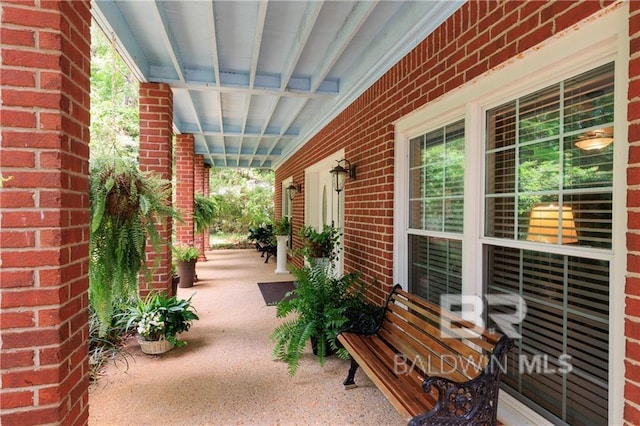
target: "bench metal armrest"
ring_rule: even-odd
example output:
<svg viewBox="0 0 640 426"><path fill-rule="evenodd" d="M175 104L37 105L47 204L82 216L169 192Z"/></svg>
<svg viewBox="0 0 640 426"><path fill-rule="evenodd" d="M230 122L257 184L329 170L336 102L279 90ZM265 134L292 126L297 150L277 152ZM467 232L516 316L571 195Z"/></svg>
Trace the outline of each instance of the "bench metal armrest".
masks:
<svg viewBox="0 0 640 426"><path fill-rule="evenodd" d="M466 382L457 382L441 377L429 377L424 380L422 387L425 392L430 393L433 385L438 390L438 400L436 406L430 411L415 417L409 424L413 426L418 425L456 425L480 424L495 425L497 420L497 407L500 378L503 371L506 367L505 361L507 352L513 347L513 341L506 336L502 336L495 348L488 364L479 376Z"/></svg>
<svg viewBox="0 0 640 426"><path fill-rule="evenodd" d="M341 330L339 333L348 332L360 335L373 335L377 333L381 327L384 313L384 308L380 308L373 312L347 312L346 315L348 319L346 327Z"/></svg>

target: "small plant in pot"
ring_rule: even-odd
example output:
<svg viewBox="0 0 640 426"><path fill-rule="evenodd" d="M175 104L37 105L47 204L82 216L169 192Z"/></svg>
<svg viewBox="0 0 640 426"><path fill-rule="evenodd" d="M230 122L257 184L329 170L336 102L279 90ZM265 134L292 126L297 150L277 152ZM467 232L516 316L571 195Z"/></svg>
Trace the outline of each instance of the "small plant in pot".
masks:
<svg viewBox="0 0 640 426"><path fill-rule="evenodd" d="M340 242L340 229L329 225L324 225L322 230L318 231L314 226L307 225L300 228L299 233L303 246L301 250L302 254L308 259L327 259L328 263L333 263L337 259Z"/></svg>
<svg viewBox="0 0 640 426"><path fill-rule="evenodd" d="M335 352L342 359L348 358L348 353L337 345L336 335L348 325L349 313L361 311L364 306L363 285L359 283L359 273L350 273L337 278L332 275L328 269L319 264L314 263L293 271L296 278L292 298L286 297L277 304L277 316L287 319L271 333L271 338L275 343L273 358L287 362L289 374L293 376L296 372L308 341L312 343L313 352L317 355L319 363L323 365L326 356Z"/></svg>
<svg viewBox="0 0 640 426"><path fill-rule="evenodd" d="M180 244L173 246L173 252L177 267L178 274L180 277L179 285L181 288L192 287L195 276L195 266L200 253L199 249L191 245Z"/></svg>
<svg viewBox="0 0 640 426"><path fill-rule="evenodd" d="M287 217L283 217L280 219L275 221L273 225L273 233L277 236L289 236L291 232L292 226L290 221Z"/></svg>
<svg viewBox="0 0 640 426"><path fill-rule="evenodd" d="M139 299L136 305L131 307L123 314L123 318L126 322L126 328L129 329L135 326L138 333L138 340L144 353L155 354L166 352L174 346L181 347L187 343L177 338L177 334L188 331L193 321L199 319L191 302L191 298L187 299L179 299L175 296L170 297L162 293L151 293L144 299Z"/></svg>

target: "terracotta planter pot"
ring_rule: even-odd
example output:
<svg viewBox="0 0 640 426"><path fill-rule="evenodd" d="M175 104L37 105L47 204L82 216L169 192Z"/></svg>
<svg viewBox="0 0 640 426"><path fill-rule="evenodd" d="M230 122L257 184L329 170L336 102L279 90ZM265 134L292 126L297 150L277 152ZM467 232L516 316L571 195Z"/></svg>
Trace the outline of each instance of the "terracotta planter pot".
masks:
<svg viewBox="0 0 640 426"><path fill-rule="evenodd" d="M177 270L180 277L179 288L185 288L192 287L194 282L195 274L195 270L196 260L188 262L180 261L177 262Z"/></svg>

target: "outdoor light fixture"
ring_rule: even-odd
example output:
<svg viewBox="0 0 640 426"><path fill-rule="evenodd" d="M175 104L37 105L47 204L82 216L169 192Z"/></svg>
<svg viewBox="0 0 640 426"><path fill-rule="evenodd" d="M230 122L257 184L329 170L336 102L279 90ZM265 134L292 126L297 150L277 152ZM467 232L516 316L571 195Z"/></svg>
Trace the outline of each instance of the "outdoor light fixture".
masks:
<svg viewBox="0 0 640 426"><path fill-rule="evenodd" d="M349 161L345 159L340 159L338 163L334 168L330 170L332 177L333 189L339 194L344 188L345 183L347 176L352 180L356 178L356 169L355 165L351 165ZM346 168L340 164L345 162Z"/></svg>
<svg viewBox="0 0 640 426"><path fill-rule="evenodd" d="M549 205L537 206L533 208L530 214L529 226L526 239L528 241L532 241L557 244L559 240L559 231L561 226L561 244L578 243L576 228L572 208L568 206L563 206L561 217L559 206L551 204Z"/></svg>
<svg viewBox="0 0 640 426"><path fill-rule="evenodd" d="M294 181L292 181L285 189L286 192L288 197L291 201L293 200L296 194L301 192L301 184Z"/></svg>
<svg viewBox="0 0 640 426"><path fill-rule="evenodd" d="M575 143L576 146L581 149L586 151L597 150L604 148L611 144L613 141L613 137L612 133L607 133L602 130L591 131L580 136Z"/></svg>

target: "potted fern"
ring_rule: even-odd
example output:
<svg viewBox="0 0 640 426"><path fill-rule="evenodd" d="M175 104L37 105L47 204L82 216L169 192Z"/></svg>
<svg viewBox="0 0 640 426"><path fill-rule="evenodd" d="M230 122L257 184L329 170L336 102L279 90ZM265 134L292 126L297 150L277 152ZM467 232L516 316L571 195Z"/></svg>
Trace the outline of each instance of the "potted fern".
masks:
<svg viewBox="0 0 640 426"><path fill-rule="evenodd" d="M361 311L364 306L363 285L359 284L359 274L351 273L335 278L328 269L317 263L313 263L309 266L294 269L295 281L295 289L291 292L293 297L286 297L277 304L277 317L286 318L271 334L271 338L275 343L273 358L287 362L289 374L294 375L298 369L299 363L308 341L312 343L313 352L318 358L319 364L324 365L325 356L335 353L343 360L349 356L344 348L339 348L336 339L337 333L347 326L349 311Z"/></svg>
<svg viewBox="0 0 640 426"><path fill-rule="evenodd" d="M179 287L183 288L192 287L195 276L195 266L200 253L199 249L191 245L183 244L173 245L173 252L176 264L179 277L180 275Z"/></svg>
<svg viewBox="0 0 640 426"><path fill-rule="evenodd" d="M210 198L200 194L196 193L194 197L194 230L196 234L206 230L209 226L213 224L216 218L216 211L217 207L215 202Z"/></svg>
<svg viewBox="0 0 640 426"><path fill-rule="evenodd" d="M139 275L141 271L150 279L152 265L147 265L145 251L148 240L157 252L163 243L155 223L161 223L164 218L171 217L181 220L171 205L171 189L170 182L160 179L156 174L141 172L134 162L113 154L92 158L90 173L90 197L91 213L89 251L89 300L98 320L100 337L105 336L111 324L115 299L132 297L137 293Z"/></svg>

